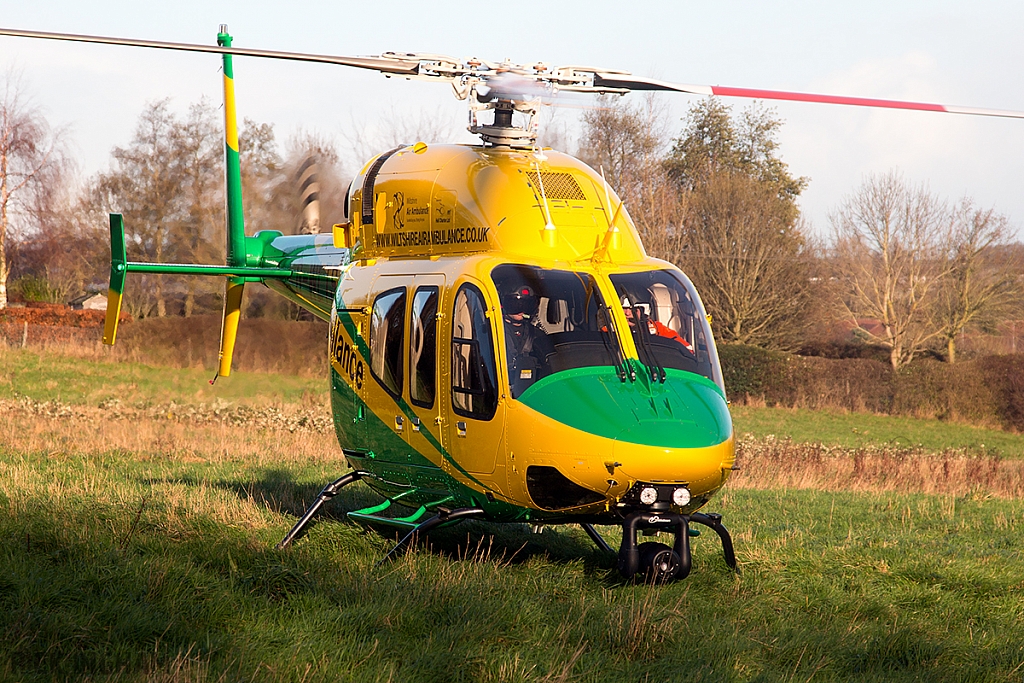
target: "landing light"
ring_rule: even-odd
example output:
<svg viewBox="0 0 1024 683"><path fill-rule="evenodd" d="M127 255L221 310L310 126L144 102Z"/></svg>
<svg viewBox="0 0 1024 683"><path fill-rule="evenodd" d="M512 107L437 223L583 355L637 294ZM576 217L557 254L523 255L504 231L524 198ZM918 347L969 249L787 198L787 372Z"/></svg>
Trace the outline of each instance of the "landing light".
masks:
<svg viewBox="0 0 1024 683"><path fill-rule="evenodd" d="M688 504L691 499L691 494L687 488L680 487L674 490L672 496L673 503L678 506L682 507Z"/></svg>
<svg viewBox="0 0 1024 683"><path fill-rule="evenodd" d="M640 502L646 505L651 505L657 500L658 494L656 488L647 486L643 488L640 493Z"/></svg>

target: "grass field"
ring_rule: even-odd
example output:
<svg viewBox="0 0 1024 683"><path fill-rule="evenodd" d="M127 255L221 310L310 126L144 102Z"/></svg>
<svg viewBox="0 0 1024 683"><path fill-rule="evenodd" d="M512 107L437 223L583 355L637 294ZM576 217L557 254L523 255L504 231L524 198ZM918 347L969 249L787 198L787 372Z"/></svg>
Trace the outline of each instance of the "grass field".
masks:
<svg viewBox="0 0 1024 683"><path fill-rule="evenodd" d="M820 442L851 448L856 448L870 445L915 446L930 450L957 448L1015 458L1024 457L1024 435L938 420L847 412L815 411L787 408L776 408L733 405L731 409L737 434L748 434L758 437L773 435L789 438L797 442Z"/></svg>
<svg viewBox="0 0 1024 683"><path fill-rule="evenodd" d="M327 378L236 372L210 386L213 373L206 370L157 367L134 363L96 361L95 357L81 357L47 354L32 350L0 350L0 397L28 397L34 400L95 405L115 398L131 405L157 404L175 402L203 403L217 400L250 405L300 402L305 396L326 406Z"/></svg>
<svg viewBox="0 0 1024 683"><path fill-rule="evenodd" d="M728 572L714 537L695 538L695 569L687 580L660 588L621 584L613 565L577 528L550 528L538 536L521 527L468 524L431 534L431 544L379 569L374 566L394 541L344 521L343 512L367 504L373 495L356 484L334 500L322 520L288 552L272 548L318 491L343 468L329 424L308 417L325 407L321 380L238 374L210 389L202 372L108 365L25 352L0 352L0 679L19 681L79 680L142 681L1022 681L1024 676L1024 504L1019 494L1020 461L983 454L894 450L888 439L854 443L858 451L797 446L764 435L785 436L769 413L737 411L737 427L758 436L743 448L744 470L710 508L723 513L736 541L741 574ZM955 427L933 449L971 448ZM210 411L200 405L217 399L226 407ZM932 475L915 478L895 465ZM805 413L810 424L832 419ZM747 428L757 418L770 427Z"/></svg>

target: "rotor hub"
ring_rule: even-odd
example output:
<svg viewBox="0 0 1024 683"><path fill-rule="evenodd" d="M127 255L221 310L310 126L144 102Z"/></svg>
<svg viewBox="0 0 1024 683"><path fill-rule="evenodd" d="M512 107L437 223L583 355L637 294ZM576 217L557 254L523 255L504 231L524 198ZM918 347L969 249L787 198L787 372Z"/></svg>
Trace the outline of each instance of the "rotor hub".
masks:
<svg viewBox="0 0 1024 683"><path fill-rule="evenodd" d="M528 148L536 145L537 133L537 127L533 121L537 109L528 109L524 112L522 107L517 107L515 102L508 100L496 100L498 101L480 103L471 101L470 122L468 129L471 133L480 135L484 143L488 145L518 148ZM477 122L476 112L485 109L493 109L494 117L490 125L482 125ZM522 127L513 124L513 115L518 110L527 115L527 124ZM478 104L479 109L472 105Z"/></svg>

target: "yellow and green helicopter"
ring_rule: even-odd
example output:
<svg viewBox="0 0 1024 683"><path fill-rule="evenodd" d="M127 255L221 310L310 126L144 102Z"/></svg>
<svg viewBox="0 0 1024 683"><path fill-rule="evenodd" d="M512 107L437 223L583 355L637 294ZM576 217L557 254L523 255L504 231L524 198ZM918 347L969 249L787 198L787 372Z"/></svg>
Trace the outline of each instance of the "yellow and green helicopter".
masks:
<svg viewBox="0 0 1024 683"><path fill-rule="evenodd" d="M350 483L362 481L385 498L380 505L347 513L353 520L408 529L394 553L419 533L464 519L534 524L579 524L601 549L615 553L593 525L622 526L617 568L624 577L666 583L690 572L692 523L708 527L720 537L727 566L737 567L731 539L718 514L700 512L736 470L733 429L710 322L697 291L684 273L670 263L649 257L622 202L601 174L571 156L537 146L534 118L544 100L560 92L623 94L643 90L820 102L1024 118L1022 113L894 101L668 83L603 69L498 63L425 54L390 53L372 57L339 57L236 48L223 25L213 46L0 29L4 35L219 53L223 56L227 179L227 262L224 266L132 262L127 259L122 217L110 215L111 269L104 343L114 344L127 273L170 273L226 277L219 376L229 376L244 284L260 282L330 323L328 343L332 416L340 446L352 471L326 486L278 547L289 546L325 502ZM481 136L481 145L410 144L384 152L367 162L348 188L346 220L327 235L287 235L274 231L244 234L233 80L232 55L324 62L379 71L388 75L448 82L470 107L470 131ZM675 543L637 542L639 530L671 531ZM403 516L389 514L396 505L412 512ZM494 112L490 123L478 120L484 111Z"/></svg>

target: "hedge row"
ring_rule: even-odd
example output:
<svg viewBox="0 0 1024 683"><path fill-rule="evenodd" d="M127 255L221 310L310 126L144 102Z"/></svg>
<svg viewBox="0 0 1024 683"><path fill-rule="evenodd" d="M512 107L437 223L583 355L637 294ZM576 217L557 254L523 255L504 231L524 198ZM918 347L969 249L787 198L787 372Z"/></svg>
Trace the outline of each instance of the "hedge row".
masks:
<svg viewBox="0 0 1024 683"><path fill-rule="evenodd" d="M955 420L1024 432L1024 354L985 357L951 365L929 359L918 360L898 371L877 360L851 358L837 359L798 356L741 345L724 345L719 349L727 391L732 400L742 402L763 402L767 405L819 409L837 409Z"/></svg>

